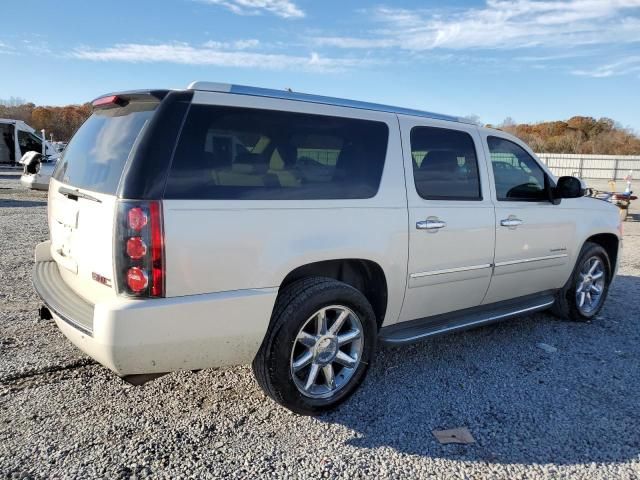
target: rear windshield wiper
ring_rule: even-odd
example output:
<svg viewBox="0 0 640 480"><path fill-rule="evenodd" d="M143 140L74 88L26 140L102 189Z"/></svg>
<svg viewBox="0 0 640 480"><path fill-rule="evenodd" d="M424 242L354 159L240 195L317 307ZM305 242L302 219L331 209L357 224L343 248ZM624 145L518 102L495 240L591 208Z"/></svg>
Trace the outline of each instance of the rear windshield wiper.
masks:
<svg viewBox="0 0 640 480"><path fill-rule="evenodd" d="M100 203L103 203L100 199L85 193L78 190L72 189L65 187L60 187L58 190L59 193L68 197L69 199L77 201L78 198L81 198Z"/></svg>

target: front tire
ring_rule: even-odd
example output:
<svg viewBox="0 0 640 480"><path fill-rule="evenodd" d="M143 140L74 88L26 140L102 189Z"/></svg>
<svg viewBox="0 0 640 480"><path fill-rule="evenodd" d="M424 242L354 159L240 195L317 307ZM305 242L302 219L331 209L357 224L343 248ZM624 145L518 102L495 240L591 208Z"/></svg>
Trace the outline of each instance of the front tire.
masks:
<svg viewBox="0 0 640 480"><path fill-rule="evenodd" d="M591 242L586 242L581 251L571 276L563 288L559 291L552 309L553 313L560 318L575 321L589 321L598 314L605 302L612 276L612 269L609 257L605 249L599 245Z"/></svg>
<svg viewBox="0 0 640 480"><path fill-rule="evenodd" d="M314 277L297 281L284 288L278 297L267 334L252 364L255 377L266 394L283 406L299 414L312 415L334 408L347 399L356 389L363 380L375 351L377 336L377 323L371 305L360 291L344 283L328 278Z"/></svg>

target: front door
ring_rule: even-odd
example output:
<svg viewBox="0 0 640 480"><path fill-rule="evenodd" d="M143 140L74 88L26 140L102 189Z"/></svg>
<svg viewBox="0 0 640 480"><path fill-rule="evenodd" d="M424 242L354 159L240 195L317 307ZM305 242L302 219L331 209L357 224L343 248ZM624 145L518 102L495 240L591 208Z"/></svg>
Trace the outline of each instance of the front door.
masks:
<svg viewBox="0 0 640 480"><path fill-rule="evenodd" d="M494 251L494 208L489 195L488 175L479 134L475 126L400 116L409 216L409 239L408 284L400 321L417 319L480 305L490 283Z"/></svg>
<svg viewBox="0 0 640 480"><path fill-rule="evenodd" d="M550 202L549 191L553 180L525 149L513 141L502 137L489 135L486 139L487 154L490 158L494 190L493 194L496 207L496 245L494 274L484 302L486 304L523 296L562 287L567 278L571 267L568 263L575 253L571 251L574 244L575 232L575 213Z"/></svg>

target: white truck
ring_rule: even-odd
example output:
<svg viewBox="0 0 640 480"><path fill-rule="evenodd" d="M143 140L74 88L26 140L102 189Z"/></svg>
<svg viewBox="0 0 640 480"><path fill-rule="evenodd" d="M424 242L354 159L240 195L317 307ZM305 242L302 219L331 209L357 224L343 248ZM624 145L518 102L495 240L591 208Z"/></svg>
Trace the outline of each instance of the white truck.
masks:
<svg viewBox="0 0 640 480"><path fill-rule="evenodd" d="M50 142L45 140L43 146L43 139L37 134L36 130L21 120L9 119L4 119L0 118L0 164L5 165L10 165L17 164L24 154L30 151L36 151L48 157L54 158L58 156L58 151Z"/></svg>

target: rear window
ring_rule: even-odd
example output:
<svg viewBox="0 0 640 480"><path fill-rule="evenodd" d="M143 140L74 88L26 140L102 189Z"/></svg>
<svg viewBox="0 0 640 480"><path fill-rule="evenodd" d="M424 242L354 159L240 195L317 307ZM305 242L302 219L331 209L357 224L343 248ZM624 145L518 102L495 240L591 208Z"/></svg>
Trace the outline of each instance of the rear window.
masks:
<svg viewBox="0 0 640 480"><path fill-rule="evenodd" d="M371 198L377 193L383 169L388 139L388 128L385 123L347 118L253 109L198 105L193 105L184 126L176 151L167 184L165 198L182 199L237 199L272 200L346 199Z"/></svg>
<svg viewBox="0 0 640 480"><path fill-rule="evenodd" d="M96 110L80 128L71 140L55 170L53 177L61 182L80 188L107 194L115 194L126 162L138 138L151 118L158 102L133 102L123 107Z"/></svg>

